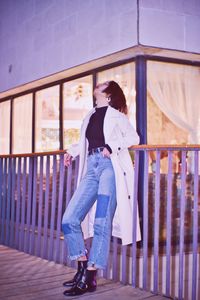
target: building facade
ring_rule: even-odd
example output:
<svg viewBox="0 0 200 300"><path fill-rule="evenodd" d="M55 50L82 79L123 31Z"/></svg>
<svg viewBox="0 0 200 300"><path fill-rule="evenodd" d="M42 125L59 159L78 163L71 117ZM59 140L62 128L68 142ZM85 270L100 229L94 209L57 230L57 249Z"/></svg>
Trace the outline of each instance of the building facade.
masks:
<svg viewBox="0 0 200 300"><path fill-rule="evenodd" d="M88 110L94 105L92 93L94 85L98 82L106 80L116 80L122 86L128 102L130 120L137 129L142 144L200 144L200 103L199 99L200 85L200 41L199 37L200 21L200 0L194 0L103 0L99 1L95 0L30 0L26 1L2 0L0 4L0 79L0 154L36 152L48 151L67 148L70 144L78 140L81 121Z"/></svg>

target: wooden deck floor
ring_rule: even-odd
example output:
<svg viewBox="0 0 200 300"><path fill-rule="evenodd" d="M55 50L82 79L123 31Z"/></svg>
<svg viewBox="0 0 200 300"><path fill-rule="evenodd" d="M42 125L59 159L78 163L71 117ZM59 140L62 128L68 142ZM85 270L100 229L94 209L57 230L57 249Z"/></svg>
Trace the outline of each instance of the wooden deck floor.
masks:
<svg viewBox="0 0 200 300"><path fill-rule="evenodd" d="M0 245L0 299L3 300L55 300L78 299L78 298L85 299L99 299L103 300L120 299L126 300L131 299L147 299L154 300L167 299L164 297L154 295L148 292L142 291L139 289L135 289L130 286L125 286L119 283L114 282L110 280L106 280L102 278L98 278L98 288L96 292L92 293L87 293L81 296L71 297L67 297L63 295L64 287L62 286L62 282L72 277L74 273L74 269L68 268L63 265L52 262L20 252L16 250Z"/></svg>

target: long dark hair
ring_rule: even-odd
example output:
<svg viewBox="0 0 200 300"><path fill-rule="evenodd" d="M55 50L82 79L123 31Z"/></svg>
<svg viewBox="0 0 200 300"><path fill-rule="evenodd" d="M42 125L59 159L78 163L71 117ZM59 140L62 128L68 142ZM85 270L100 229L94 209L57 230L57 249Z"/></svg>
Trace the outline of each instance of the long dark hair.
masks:
<svg viewBox="0 0 200 300"><path fill-rule="evenodd" d="M125 114L127 114L128 110L127 108L126 99L122 89L121 88L117 82L113 81L109 81L109 83L108 87L106 87L104 91L108 96L109 94L110 100L109 105L114 108Z"/></svg>

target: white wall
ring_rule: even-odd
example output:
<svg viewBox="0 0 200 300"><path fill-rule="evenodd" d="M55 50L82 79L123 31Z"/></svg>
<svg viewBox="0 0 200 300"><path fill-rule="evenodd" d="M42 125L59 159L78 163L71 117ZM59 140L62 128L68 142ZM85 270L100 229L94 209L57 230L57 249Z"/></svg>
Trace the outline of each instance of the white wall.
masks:
<svg viewBox="0 0 200 300"><path fill-rule="evenodd" d="M196 53L200 53L200 0L139 0L139 42L143 45L153 46L163 48L187 51Z"/></svg>
<svg viewBox="0 0 200 300"><path fill-rule="evenodd" d="M0 91L6 90L24 83L29 82L66 69L129 47L136 44L137 37L136 32L137 14L137 0L28 0L0 0L0 7ZM13 69L9 73L9 65Z"/></svg>
<svg viewBox="0 0 200 300"><path fill-rule="evenodd" d="M0 92L8 90L12 88L67 69L109 54L137 45L139 38L139 43L145 45L200 53L200 40L199 36L200 22L200 0L83 0L0 0ZM139 15L139 31L137 27Z"/></svg>

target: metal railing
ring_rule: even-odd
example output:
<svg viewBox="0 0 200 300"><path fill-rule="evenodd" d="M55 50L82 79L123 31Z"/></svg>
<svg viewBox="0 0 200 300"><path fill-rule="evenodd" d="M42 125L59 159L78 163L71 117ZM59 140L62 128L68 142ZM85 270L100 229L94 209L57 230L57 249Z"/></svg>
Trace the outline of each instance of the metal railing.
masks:
<svg viewBox="0 0 200 300"><path fill-rule="evenodd" d="M130 148L134 164L135 173L133 186L135 199L133 207L134 222L133 227L133 245L122 246L119 239L112 237L109 262L107 268L99 275L115 280L119 280L123 283L151 291L155 294L162 294L166 296L181 299L197 299L200 294L200 286L199 282L200 270L199 266L200 214L199 156L200 146L145 146L141 145ZM75 266L68 260L61 230L61 223L62 215L75 189L78 169L78 160L74 161L72 165L66 169L63 163L64 151L57 152L0 156L0 243L27 253L60 263L65 263L69 266ZM136 221L137 201L139 201L141 227L142 231L142 241L136 243ZM162 172L163 156L165 160L164 166L166 171ZM87 247L90 247L91 240L87 240Z"/></svg>

